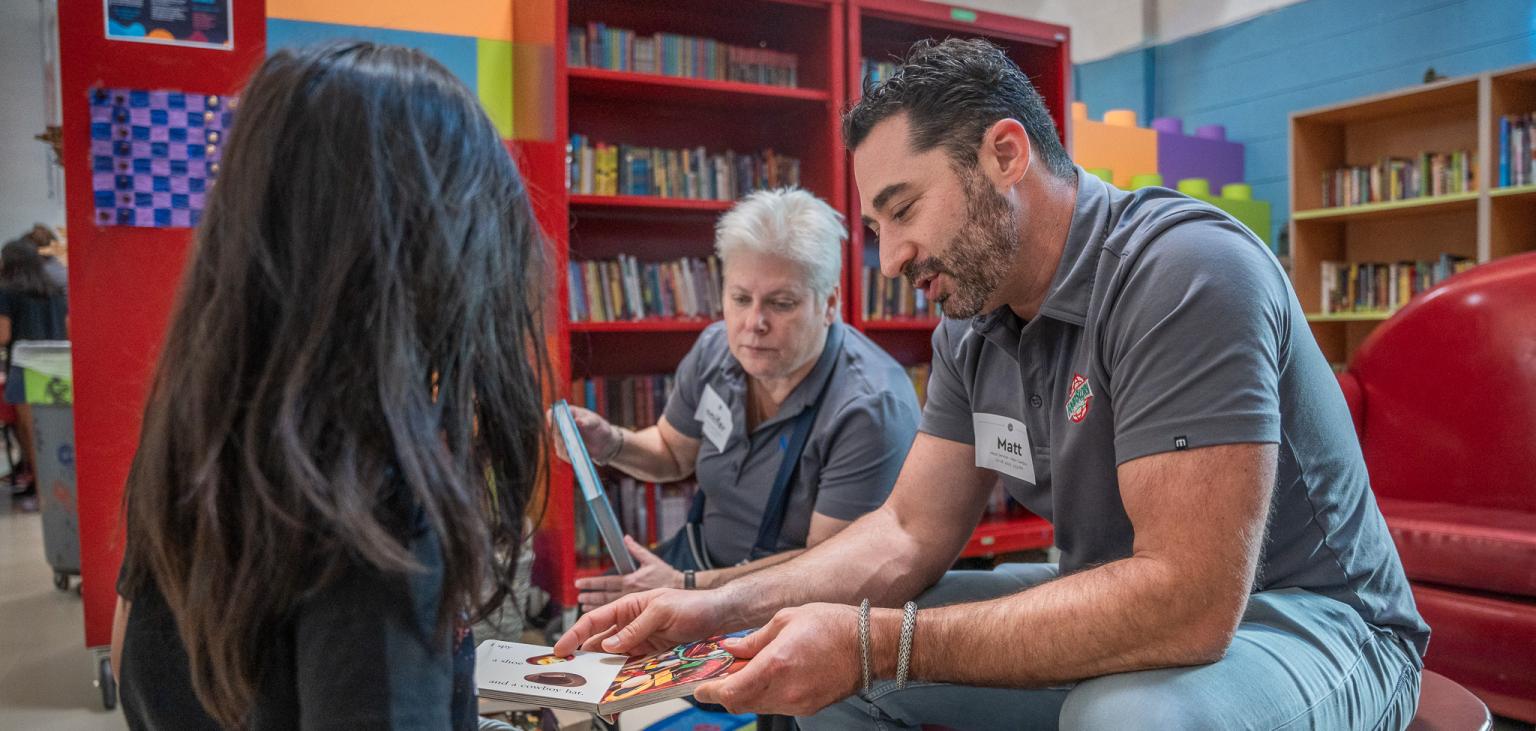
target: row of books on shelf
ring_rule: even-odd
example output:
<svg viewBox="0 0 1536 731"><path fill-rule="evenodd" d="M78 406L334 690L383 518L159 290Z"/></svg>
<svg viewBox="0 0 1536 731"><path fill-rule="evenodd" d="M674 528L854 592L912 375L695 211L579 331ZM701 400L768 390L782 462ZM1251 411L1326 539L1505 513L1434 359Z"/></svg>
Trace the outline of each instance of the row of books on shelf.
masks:
<svg viewBox="0 0 1536 731"><path fill-rule="evenodd" d="M641 429L658 423L673 388L674 380L673 375L649 375L597 376L573 379L570 395L571 402L602 415L612 423L626 428Z"/></svg>
<svg viewBox="0 0 1536 731"><path fill-rule="evenodd" d="M941 309L937 302L929 302L925 292L917 289L905 278L890 279L883 276L877 267L863 267L864 286L862 311L865 320L884 320L898 318L927 318L941 316Z"/></svg>
<svg viewBox="0 0 1536 731"><path fill-rule="evenodd" d="M596 376L573 379L569 390L571 403L601 414L613 424L633 429L642 429L657 423L663 413L674 384L674 377L669 374ZM925 403L931 367L927 362L903 367L914 387L920 404Z"/></svg>
<svg viewBox="0 0 1536 731"><path fill-rule="evenodd" d="M701 146L689 149L669 149L597 142L582 134L573 134L567 149L568 188L573 194L653 196L668 198L732 201L752 190L800 185L800 160L768 149L756 154L741 153L731 150L712 154Z"/></svg>
<svg viewBox="0 0 1536 731"><path fill-rule="evenodd" d="M641 262L633 256L621 254L615 259L592 261L573 261L568 264L568 287L570 320L574 322L602 322L635 321L651 318L701 318L717 319L723 316L721 301L721 270L717 257L697 258L688 257L662 262Z"/></svg>
<svg viewBox="0 0 1536 731"><path fill-rule="evenodd" d="M630 477L621 475L607 481L608 496L623 531L644 545L653 548L677 533L686 522L697 483L692 481L659 484L640 481ZM578 558L591 564L596 564L605 560L606 555L600 534L590 511L580 507L578 500L575 541Z"/></svg>
<svg viewBox="0 0 1536 731"><path fill-rule="evenodd" d="M1499 130L1498 185L1502 187L1526 185L1536 183L1536 112L1501 116Z"/></svg>
<svg viewBox="0 0 1536 731"><path fill-rule="evenodd" d="M638 34L633 30L609 27L602 23L590 22L583 27L570 27L568 35L568 66L583 67L701 79L744 82L785 87L798 87L798 57L794 54L760 48L731 45L713 39L670 33Z"/></svg>
<svg viewBox="0 0 1536 731"><path fill-rule="evenodd" d="M890 61L879 61L869 58L862 58L861 63L861 76L867 83L878 84L890 78L901 65Z"/></svg>
<svg viewBox="0 0 1536 731"><path fill-rule="evenodd" d="M1325 261L1321 265L1322 314L1392 311L1406 304L1411 297L1434 286L1451 275L1464 271L1474 265L1474 261L1466 257L1445 253L1435 260L1389 262L1359 262Z"/></svg>
<svg viewBox="0 0 1536 731"><path fill-rule="evenodd" d="M1323 207L1340 207L1401 200L1466 192L1474 189L1474 162L1471 153L1464 149L1448 153L1424 152L1414 158L1386 157L1375 165L1346 167L1326 172L1322 175Z"/></svg>

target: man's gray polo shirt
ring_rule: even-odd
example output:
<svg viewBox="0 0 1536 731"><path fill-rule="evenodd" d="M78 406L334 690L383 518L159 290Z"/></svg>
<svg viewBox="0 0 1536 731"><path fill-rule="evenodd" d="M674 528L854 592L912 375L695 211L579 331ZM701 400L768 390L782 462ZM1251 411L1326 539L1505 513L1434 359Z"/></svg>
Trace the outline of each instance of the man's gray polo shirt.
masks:
<svg viewBox="0 0 1536 731"><path fill-rule="evenodd" d="M1254 591L1297 587L1340 600L1379 627L1395 629L1423 654L1429 632L1416 610L1403 569L1373 495L1346 403L1279 263L1260 240L1219 210L1165 188L1123 192L1079 170L1077 203L1062 257L1038 316L1026 324L1007 307L968 321L947 320L933 333L933 367L921 429L935 436L976 446L978 463L997 469L1012 496L1054 525L1064 573L1130 556L1134 534L1120 497L1116 471L1119 464L1155 453L1240 442L1278 443L1278 474Z"/></svg>
<svg viewBox="0 0 1536 731"><path fill-rule="evenodd" d="M838 322L831 325L821 359L778 409L777 414L747 434L747 375L729 350L724 322L707 328L679 366L664 415L672 426L684 435L701 441L695 474L707 497L703 529L705 545L716 565L731 565L747 557L755 542L772 486L792 431L792 421L824 387L823 402L800 460L777 551L804 548L813 512L850 521L880 506L890 491L916 432L919 414L914 388L900 365L864 335ZM720 426L707 432L701 419L713 404Z"/></svg>

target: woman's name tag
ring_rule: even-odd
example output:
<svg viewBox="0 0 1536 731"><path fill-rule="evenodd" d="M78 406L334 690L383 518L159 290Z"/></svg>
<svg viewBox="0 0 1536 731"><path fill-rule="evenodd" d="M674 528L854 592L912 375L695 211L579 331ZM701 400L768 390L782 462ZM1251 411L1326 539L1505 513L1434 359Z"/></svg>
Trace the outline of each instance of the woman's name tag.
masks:
<svg viewBox="0 0 1536 731"><path fill-rule="evenodd" d="M706 384L694 417L700 421L704 435L715 447L718 452L723 452L732 430L732 415L729 407L726 403L710 385Z"/></svg>
<svg viewBox="0 0 1536 731"><path fill-rule="evenodd" d="M1026 426L1020 421L999 415L973 412L973 429L975 436L975 466L990 469L1029 483L1035 484L1035 472L1030 441Z"/></svg>

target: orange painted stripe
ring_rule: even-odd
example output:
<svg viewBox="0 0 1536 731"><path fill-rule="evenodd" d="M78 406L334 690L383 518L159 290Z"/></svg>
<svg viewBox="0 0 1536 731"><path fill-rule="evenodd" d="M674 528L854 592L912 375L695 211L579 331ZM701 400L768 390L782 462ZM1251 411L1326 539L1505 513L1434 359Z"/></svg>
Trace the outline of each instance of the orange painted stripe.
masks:
<svg viewBox="0 0 1536 731"><path fill-rule="evenodd" d="M530 44L554 44L556 37L556 3L552 0L514 0L513 40L519 43Z"/></svg>
<svg viewBox="0 0 1536 731"><path fill-rule="evenodd" d="M392 29L502 40L513 40L513 3L523 3L531 0L452 0L448 2L423 2L419 0L266 0L268 17L335 24Z"/></svg>

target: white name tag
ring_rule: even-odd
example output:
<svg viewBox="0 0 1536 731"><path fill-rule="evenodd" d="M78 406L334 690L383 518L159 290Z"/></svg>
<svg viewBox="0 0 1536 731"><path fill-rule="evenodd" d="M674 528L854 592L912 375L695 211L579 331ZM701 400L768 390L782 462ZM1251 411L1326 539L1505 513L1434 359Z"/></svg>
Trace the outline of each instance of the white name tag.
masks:
<svg viewBox="0 0 1536 731"><path fill-rule="evenodd" d="M713 444L718 452L724 452L732 430L732 415L729 407L726 403L710 385L706 384L694 417L701 422L704 436Z"/></svg>
<svg viewBox="0 0 1536 731"><path fill-rule="evenodd" d="M973 412L973 425L975 436L975 450L976 466L994 470L1029 483L1035 483L1035 472L1030 441L1026 426L1020 421L999 415Z"/></svg>

